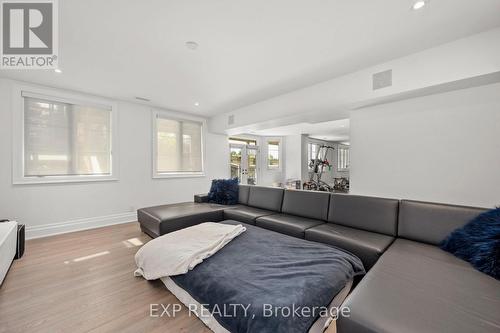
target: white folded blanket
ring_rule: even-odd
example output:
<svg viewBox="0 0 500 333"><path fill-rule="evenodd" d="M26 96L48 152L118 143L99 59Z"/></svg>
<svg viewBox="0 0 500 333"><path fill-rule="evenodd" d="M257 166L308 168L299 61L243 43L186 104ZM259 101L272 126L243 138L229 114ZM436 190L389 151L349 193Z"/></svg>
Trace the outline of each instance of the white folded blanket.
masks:
<svg viewBox="0 0 500 333"><path fill-rule="evenodd" d="M232 225L210 222L204 223L169 233L152 240L139 249L135 256L135 260L138 268L134 273L135 276L142 276L148 280L153 280L167 276L172 276L186 273L207 258L214 254L247 229L241 225Z"/></svg>

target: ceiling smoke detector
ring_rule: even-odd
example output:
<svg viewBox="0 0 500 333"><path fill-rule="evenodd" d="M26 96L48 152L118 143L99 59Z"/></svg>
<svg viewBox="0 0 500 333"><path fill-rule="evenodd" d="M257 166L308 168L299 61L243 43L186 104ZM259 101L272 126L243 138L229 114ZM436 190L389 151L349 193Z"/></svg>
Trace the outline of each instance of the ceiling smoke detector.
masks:
<svg viewBox="0 0 500 333"><path fill-rule="evenodd" d="M188 49L192 50L196 50L198 47L198 43L197 43L193 41L187 41L185 44Z"/></svg>

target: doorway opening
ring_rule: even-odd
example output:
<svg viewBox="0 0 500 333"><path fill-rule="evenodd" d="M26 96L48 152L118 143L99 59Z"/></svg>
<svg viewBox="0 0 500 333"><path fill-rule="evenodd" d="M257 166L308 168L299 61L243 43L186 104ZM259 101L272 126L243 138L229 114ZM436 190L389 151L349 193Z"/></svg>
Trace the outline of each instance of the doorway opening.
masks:
<svg viewBox="0 0 500 333"><path fill-rule="evenodd" d="M238 178L240 184L257 185L258 181L258 158L259 148L256 140L235 138L229 138L230 152L230 174L231 178Z"/></svg>

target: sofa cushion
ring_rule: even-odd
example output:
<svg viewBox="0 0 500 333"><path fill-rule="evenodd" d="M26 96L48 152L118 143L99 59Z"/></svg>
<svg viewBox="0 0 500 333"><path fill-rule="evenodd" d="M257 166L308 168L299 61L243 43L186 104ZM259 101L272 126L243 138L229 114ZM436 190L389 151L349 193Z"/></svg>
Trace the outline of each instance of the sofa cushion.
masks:
<svg viewBox="0 0 500 333"><path fill-rule="evenodd" d="M259 217L274 214L275 212L267 210L251 207L243 205L237 205L237 206L230 208L224 210L224 220L233 220L240 221L246 223L255 225L255 219Z"/></svg>
<svg viewBox="0 0 500 333"><path fill-rule="evenodd" d="M223 220L223 211L226 206L214 204L187 202L189 203L184 203L164 205L157 206L139 209L137 212L139 222L142 230L152 237L157 237L167 233L191 226L204 222L214 222Z"/></svg>
<svg viewBox="0 0 500 333"><path fill-rule="evenodd" d="M324 223L324 221L297 216L284 214L275 214L267 216L256 218L256 225L263 228L275 231L292 236L300 238L304 238L305 233L306 229L314 227Z"/></svg>
<svg viewBox="0 0 500 333"><path fill-rule="evenodd" d="M288 214L326 221L327 217L330 194L326 192L319 192L299 190L285 190L283 199L282 212Z"/></svg>
<svg viewBox="0 0 500 333"><path fill-rule="evenodd" d="M251 186L249 190L248 206L269 210L276 212L281 212L281 208L284 190L280 188L267 187L257 186Z"/></svg>
<svg viewBox="0 0 500 333"><path fill-rule="evenodd" d="M239 186L239 190L238 203L240 204L247 205L248 203L248 199L249 195L250 185L246 185L240 184Z"/></svg>
<svg viewBox="0 0 500 333"><path fill-rule="evenodd" d="M348 251L359 257L362 261L366 270L369 270L393 241L395 237L352 228L333 224L328 223L305 230L305 239L324 243L338 247Z"/></svg>
<svg viewBox="0 0 500 333"><path fill-rule="evenodd" d="M406 200L402 200L400 205L399 218L399 225L398 236L404 238L421 242L437 245L449 234L454 230L461 227L486 210L482 208L468 207L452 205L432 203Z"/></svg>
<svg viewBox="0 0 500 333"><path fill-rule="evenodd" d="M239 187L237 178L233 178L231 179L213 179L210 190L208 194L208 201L212 203L227 205L234 205L238 204Z"/></svg>
<svg viewBox="0 0 500 333"><path fill-rule="evenodd" d="M401 239L397 239L347 298L343 305L350 308L350 317L340 317L337 323L337 332L342 333L383 332L391 333L452 332L457 333L480 332L497 332L500 325L500 281L473 269L469 264L434 246Z"/></svg>
<svg viewBox="0 0 500 333"><path fill-rule="evenodd" d="M342 194L332 194L329 207L328 221L337 224L393 236L397 235L398 211L399 201L396 199L391 199Z"/></svg>
<svg viewBox="0 0 500 333"><path fill-rule="evenodd" d="M455 230L440 243L440 248L470 263L474 267L480 271L500 280L500 207L481 214L461 228Z"/></svg>

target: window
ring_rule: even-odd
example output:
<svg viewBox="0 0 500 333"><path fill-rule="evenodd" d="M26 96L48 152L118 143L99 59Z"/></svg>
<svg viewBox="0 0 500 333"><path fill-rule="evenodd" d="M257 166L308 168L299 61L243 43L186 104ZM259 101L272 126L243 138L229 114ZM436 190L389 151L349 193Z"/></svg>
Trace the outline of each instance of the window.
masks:
<svg viewBox="0 0 500 333"><path fill-rule="evenodd" d="M349 169L350 159L349 148L345 147L339 147L338 150L338 170L341 171L345 171Z"/></svg>
<svg viewBox="0 0 500 333"><path fill-rule="evenodd" d="M198 121L174 119L160 113L155 113L155 132L154 145L155 155L154 167L154 177L203 176L203 123Z"/></svg>
<svg viewBox="0 0 500 333"><path fill-rule="evenodd" d="M22 111L14 116L17 132L14 139L15 148L14 167L14 183L36 183L104 180L114 179L112 147L112 133L114 114L112 105L99 104L84 100L76 100L54 96L22 91L21 96Z"/></svg>
<svg viewBox="0 0 500 333"><path fill-rule="evenodd" d="M268 154L268 168L271 169L278 169L280 166L280 141L278 140L268 140L267 142Z"/></svg>
<svg viewBox="0 0 500 333"><path fill-rule="evenodd" d="M312 168L314 164L313 160L315 160L317 152L318 146L320 145L313 143L308 143L308 156L307 165L310 171Z"/></svg>

